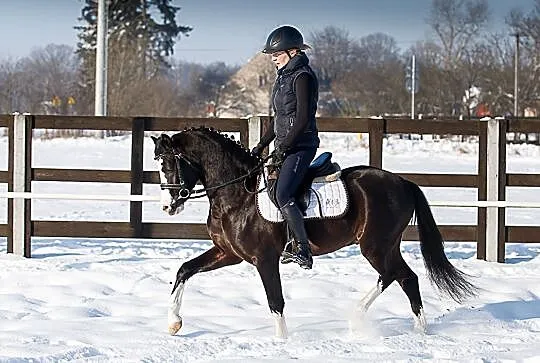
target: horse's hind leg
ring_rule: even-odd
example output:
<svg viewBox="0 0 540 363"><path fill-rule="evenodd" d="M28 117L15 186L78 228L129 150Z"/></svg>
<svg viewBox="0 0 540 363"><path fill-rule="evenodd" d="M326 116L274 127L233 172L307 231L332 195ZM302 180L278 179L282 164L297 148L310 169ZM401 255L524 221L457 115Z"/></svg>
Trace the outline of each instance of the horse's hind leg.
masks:
<svg viewBox="0 0 540 363"><path fill-rule="evenodd" d="M393 281L385 278L381 274L377 281L377 285L366 294L359 302L353 315L353 318L349 322L349 327L352 333L357 329L356 324L364 320L364 315L375 300Z"/></svg>
<svg viewBox="0 0 540 363"><path fill-rule="evenodd" d="M288 332L283 314L284 306L284 301L279 270L279 254L268 253L272 256L260 260L255 264L260 276L266 293L269 307L271 312L275 319L275 333L276 337L284 339L287 338Z"/></svg>
<svg viewBox="0 0 540 363"><path fill-rule="evenodd" d="M400 259L402 264L396 279L409 299L412 311L413 311L415 322L415 328L425 333L427 326L423 309L423 306L420 293L417 275L413 272L400 255Z"/></svg>
<svg viewBox="0 0 540 363"><path fill-rule="evenodd" d="M394 280L393 276L388 273L386 265L386 252L379 248L370 249L365 246L372 245L385 245L383 244L379 244L375 241L362 241L360 245L362 253L375 270L379 273L379 277L376 286L367 293L359 302L357 306L357 311L364 313L366 312L375 300Z"/></svg>
<svg viewBox="0 0 540 363"><path fill-rule="evenodd" d="M419 289L418 278L417 276L407 264L404 260L399 249L399 243L387 254L385 261L385 274L390 281L396 280L398 282L410 301L411 308L413 312L415 321L415 328L425 332L426 328L426 323L423 311L423 307Z"/></svg>
<svg viewBox="0 0 540 363"><path fill-rule="evenodd" d="M359 303L357 309L361 312L366 312L377 297L395 280L399 283L402 289L409 299L415 320L415 328L425 332L426 324L417 276L405 262L399 250L399 244L391 247L391 251L385 255L380 250L365 254L365 256L371 264L380 274L376 287L369 292Z"/></svg>
<svg viewBox="0 0 540 363"><path fill-rule="evenodd" d="M367 293L359 302L357 306L357 310L363 313L367 312L369 308L375 300L386 288L390 283L383 284L382 276L379 276L376 286Z"/></svg>
<svg viewBox="0 0 540 363"><path fill-rule="evenodd" d="M168 311L168 320L169 332L172 336L179 331L182 325L182 319L179 314L182 302L182 298L184 289L184 285L187 280L198 272L203 272L212 270L229 265L240 263L242 259L234 254L225 252L214 246L210 249L202 254L182 264L178 272L171 296L170 305Z"/></svg>

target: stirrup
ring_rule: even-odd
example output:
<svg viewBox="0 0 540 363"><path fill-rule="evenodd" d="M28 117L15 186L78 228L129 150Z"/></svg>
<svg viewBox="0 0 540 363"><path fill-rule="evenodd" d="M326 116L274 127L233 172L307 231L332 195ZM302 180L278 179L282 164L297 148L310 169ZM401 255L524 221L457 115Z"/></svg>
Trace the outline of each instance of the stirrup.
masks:
<svg viewBox="0 0 540 363"><path fill-rule="evenodd" d="M279 261L283 264L287 264L293 262L295 262L295 256L296 256L293 252L294 245L295 241L293 240L289 240L286 244L282 253L281 254L281 261Z"/></svg>
<svg viewBox="0 0 540 363"><path fill-rule="evenodd" d="M286 244L281 256L281 264L285 264L293 262L297 263L301 268L308 269L312 269L313 261L312 257L310 258L302 258L299 254L300 250L296 241L291 240Z"/></svg>
<svg viewBox="0 0 540 363"><path fill-rule="evenodd" d="M293 254L287 255L287 259L282 253L282 258L281 263L283 264L293 262L297 263L301 268L308 270L312 269L313 261L311 257L311 259L307 259L303 258L296 254Z"/></svg>
<svg viewBox="0 0 540 363"><path fill-rule="evenodd" d="M313 261L312 257L310 258L305 259L300 257L301 256L296 255L295 258L294 262L295 262L302 268L308 270L312 269Z"/></svg>

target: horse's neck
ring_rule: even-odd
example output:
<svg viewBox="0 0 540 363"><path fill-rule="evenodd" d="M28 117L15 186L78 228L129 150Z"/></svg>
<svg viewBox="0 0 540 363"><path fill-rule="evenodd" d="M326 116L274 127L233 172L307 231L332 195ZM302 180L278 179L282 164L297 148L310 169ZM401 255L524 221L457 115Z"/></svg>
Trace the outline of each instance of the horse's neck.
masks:
<svg viewBox="0 0 540 363"><path fill-rule="evenodd" d="M204 162L205 175L203 183L206 188L213 188L219 186L215 190L211 190L208 194L211 205L221 210L245 205L253 195L246 190L251 186L244 183L250 184L251 178L256 178L256 174L248 180L244 179L250 171L249 167L239 167L237 163L230 157L221 156L217 158L207 158ZM253 183L253 191L257 187L256 183Z"/></svg>
<svg viewBox="0 0 540 363"><path fill-rule="evenodd" d="M204 170L206 186L210 186L225 183L248 173L249 170L249 166L242 166L243 162L236 159L235 154L242 152L241 150L225 150L224 148L218 141L216 145L210 145L205 153L200 156L201 165Z"/></svg>
<svg viewBox="0 0 540 363"><path fill-rule="evenodd" d="M227 145L228 140L222 140L216 139L216 135L204 132L192 134L198 139L192 143L198 146L192 150L194 160L198 159L203 170L203 174L202 181L205 188L213 188L217 186L216 190L210 190L208 194L211 203L223 203L231 205L235 205L238 203L245 203L247 196L252 194L246 192L244 185L244 180L234 181L244 176L255 166L245 165L246 161L242 161L244 150L234 149L234 145ZM224 186L222 185L231 183L231 185Z"/></svg>
<svg viewBox="0 0 540 363"><path fill-rule="evenodd" d="M207 184L206 187L222 184L234 179L240 176L242 172L239 168L235 167L231 159L218 153L210 153L207 157L201 160L202 167L204 172L204 182Z"/></svg>

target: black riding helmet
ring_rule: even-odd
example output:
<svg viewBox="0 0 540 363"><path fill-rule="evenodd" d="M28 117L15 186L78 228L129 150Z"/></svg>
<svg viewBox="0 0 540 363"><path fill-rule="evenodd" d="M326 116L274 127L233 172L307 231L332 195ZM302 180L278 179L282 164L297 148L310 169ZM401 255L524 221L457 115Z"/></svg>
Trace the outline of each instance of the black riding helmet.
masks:
<svg viewBox="0 0 540 363"><path fill-rule="evenodd" d="M304 43L303 37L299 30L291 26L282 26L277 28L270 33L268 37L264 48L261 52L269 54L279 51L284 51L290 49L310 49L310 47Z"/></svg>

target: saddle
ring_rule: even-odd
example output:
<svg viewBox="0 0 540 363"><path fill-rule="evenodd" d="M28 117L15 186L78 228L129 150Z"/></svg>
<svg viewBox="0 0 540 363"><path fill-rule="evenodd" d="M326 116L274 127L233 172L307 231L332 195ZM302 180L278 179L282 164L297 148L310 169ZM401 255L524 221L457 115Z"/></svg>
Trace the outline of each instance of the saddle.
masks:
<svg viewBox="0 0 540 363"><path fill-rule="evenodd" d="M331 218L337 218L344 214L348 208L348 197L344 183L341 179L341 169L339 165L331 160L332 156L331 152L324 152L312 161L304 178L298 189L295 198L300 209L306 219ZM278 222L283 220L280 212L273 197L272 189L274 180L269 176L268 183L269 193L258 193L257 198L258 209L262 217L272 222ZM259 188L262 189L267 184L263 177L259 179Z"/></svg>
<svg viewBox="0 0 540 363"><path fill-rule="evenodd" d="M315 159L310 165L304 181L307 184L311 184L315 178L319 178L324 177L324 180L329 181L337 180L341 173L341 169L339 165L331 160L332 154L331 152L324 152Z"/></svg>
<svg viewBox="0 0 540 363"><path fill-rule="evenodd" d="M315 182L321 183L334 181L338 180L341 175L341 169L339 165L331 160L332 154L331 152L324 152L312 161L304 178L298 189L295 198L297 201L299 207L304 214L308 207L310 191L311 185Z"/></svg>

